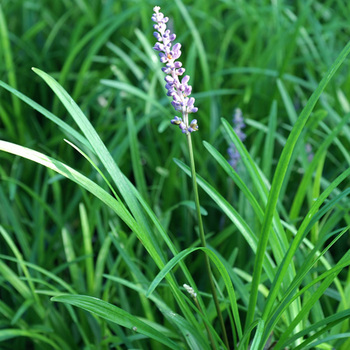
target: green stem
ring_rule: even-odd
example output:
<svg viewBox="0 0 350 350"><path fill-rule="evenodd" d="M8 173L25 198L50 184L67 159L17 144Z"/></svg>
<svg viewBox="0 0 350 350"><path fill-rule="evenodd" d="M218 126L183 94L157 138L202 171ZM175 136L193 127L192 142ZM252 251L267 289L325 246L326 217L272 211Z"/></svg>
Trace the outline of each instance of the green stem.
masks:
<svg viewBox="0 0 350 350"><path fill-rule="evenodd" d="M205 321L204 323L205 327L207 331L210 341L212 345L213 350L217 350L214 339L209 327ZM198 298L194 298L195 303L199 311L203 316L204 318L204 313L197 299Z"/></svg>
<svg viewBox="0 0 350 350"><path fill-rule="evenodd" d="M201 243L203 247L206 247L206 241L200 209L197 181L196 180L196 173L195 166L193 149L192 145L191 134L187 133L187 139L190 159L190 163L193 186L198 223ZM228 350L229 348L229 344L222 314L221 312L219 303L215 286L211 269L210 261L207 255L205 253L205 264L209 280L214 302L219 320L222 329L223 335L223 340Z"/></svg>

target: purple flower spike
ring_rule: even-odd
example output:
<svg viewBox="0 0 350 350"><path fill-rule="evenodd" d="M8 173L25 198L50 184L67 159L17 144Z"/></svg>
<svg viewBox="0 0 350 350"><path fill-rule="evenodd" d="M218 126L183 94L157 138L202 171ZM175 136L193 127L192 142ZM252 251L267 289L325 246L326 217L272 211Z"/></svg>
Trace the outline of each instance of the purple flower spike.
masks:
<svg viewBox="0 0 350 350"><path fill-rule="evenodd" d="M167 95L173 97L172 105L176 111L181 111L183 118L180 118L176 116L171 121L171 123L178 126L185 135L198 130L197 120L195 119L188 123L188 115L191 113L195 113L199 110L194 105L195 100L193 97L189 97L192 91L192 86L188 85L188 82L191 76L187 75L183 76L180 83L179 76L183 75L185 71L180 61L176 61L181 55L181 43L171 44L176 39L176 35L169 30L166 25L169 19L160 12L160 7L158 6L153 7L154 12L151 19L156 23L152 27L157 31L153 33L158 42L154 45L154 50L159 52L160 61L167 65L161 69L167 75L165 78L166 83Z"/></svg>
<svg viewBox="0 0 350 350"><path fill-rule="evenodd" d="M246 134L241 130L247 125L245 125L243 117L242 112L239 108L236 108L234 114L233 118L234 130L237 135L242 142L244 142L246 138ZM230 159L229 158L229 163L237 172L237 166L241 158L241 157L237 149L233 143L231 143L227 151Z"/></svg>
<svg viewBox="0 0 350 350"><path fill-rule="evenodd" d="M310 143L306 143L305 145L305 149L307 156L308 162L311 162L313 160L314 156L314 155L311 144Z"/></svg>

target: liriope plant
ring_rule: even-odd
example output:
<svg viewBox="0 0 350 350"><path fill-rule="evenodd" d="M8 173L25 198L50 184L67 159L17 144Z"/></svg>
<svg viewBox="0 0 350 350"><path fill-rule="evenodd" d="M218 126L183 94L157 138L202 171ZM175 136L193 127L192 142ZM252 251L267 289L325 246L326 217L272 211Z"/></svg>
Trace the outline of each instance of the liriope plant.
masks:
<svg viewBox="0 0 350 350"><path fill-rule="evenodd" d="M201 136L196 118L189 122L189 114L197 112L194 98L190 96L192 88L188 85L189 74L180 79L185 71L178 59L181 54L179 43L173 45L176 36L166 28L167 19L156 5L152 18L157 42L154 48L159 51L166 83L167 95L173 97L172 106L182 115L173 117L171 123L178 126L187 139L190 167L175 158L176 163L183 173L191 177L199 235L199 244L180 251L144 196L122 172L92 125L73 99L55 79L39 69L33 69L50 87L80 128L82 134L76 132L64 122L7 84L0 82L3 87L61 127L69 137L79 141L94 157L90 156L76 145L68 141L98 172L108 187L108 191L75 169L56 159L25 147L1 140L0 150L31 160L46 167L78 184L100 200L117 215L124 224L140 241L160 271L151 281L126 253L113 226L105 249L113 243L139 283L132 283L112 274L103 276L111 283L118 283L136 291L151 316L151 303L163 316L167 326L139 317L95 295L94 280L90 282L91 295L80 295L63 281L59 281L65 293L58 291L52 292L52 302L59 302L78 307L110 322L128 329L132 333L151 339L152 348L197 349L305 349L319 346L330 347L338 339L350 336L346 321L350 315L350 310L347 300L348 290L337 277L350 263L349 251L336 263L330 263L326 257L329 250L348 230L348 226L314 233L311 240L308 236L323 217L343 204L349 194L349 189L341 190L337 187L349 177L350 169L345 170L332 181L317 196L298 226L285 221L279 213L282 206L280 195L288 170L294 163L293 153L314 107L327 85L350 51L350 43L345 47L308 100L285 141L271 184L243 144L244 139L226 120L222 119L222 131L230 141L231 154L239 155L253 188L249 188L242 177L220 152L209 143L204 141L204 147L248 201L259 223L260 233L253 230L253 223L246 220L214 185L196 173L191 135ZM208 243L204 229L197 186L201 187L233 224L254 252L254 268L251 274L236 268ZM0 267L3 275L12 283L22 288L24 297L33 297L40 315L46 313L38 299L28 267L38 269L24 259L4 227L0 227L0 233L16 257L1 256L2 260L15 261L25 276L28 286L14 276L2 261ZM347 114L316 151L300 186L306 187L315 171L316 183L321 181L324 154L350 118ZM186 263L186 258L198 251L202 252L197 258L205 261L205 272L209 282L210 291L199 288ZM320 316L322 309L320 302L322 296L330 290L332 284L340 298L338 310L332 315L314 320L309 316L313 309ZM306 191L299 191L289 216L296 219ZM37 334L33 338L58 349L65 344L62 340L45 338ZM156 291L164 278L173 298ZM180 284L173 271L176 266L180 268L186 281ZM129 116L130 136L135 135L131 116ZM104 166L106 173L98 168L94 156ZM0 337L10 337L12 332L0 331ZM131 335L125 342L132 345L134 340ZM89 237L86 233L84 243L89 246ZM273 120L275 108L272 103L271 116ZM67 233L62 233L68 245L69 241ZM170 259L164 250L164 245L171 254ZM85 218L84 208L81 208L81 217ZM17 332L25 337L27 332ZM86 269L94 269L90 264ZM212 311L213 302L216 312Z"/></svg>

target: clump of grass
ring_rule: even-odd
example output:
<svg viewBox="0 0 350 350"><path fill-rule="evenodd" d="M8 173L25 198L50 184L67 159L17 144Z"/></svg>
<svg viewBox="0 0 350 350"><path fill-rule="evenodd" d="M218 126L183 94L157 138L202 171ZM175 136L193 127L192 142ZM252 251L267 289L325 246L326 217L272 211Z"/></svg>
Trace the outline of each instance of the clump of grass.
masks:
<svg viewBox="0 0 350 350"><path fill-rule="evenodd" d="M182 59L194 87L192 94L196 99L198 131L192 135L189 122L184 127L186 137L168 122L174 117L164 92L164 74L152 49L151 8L147 2L79 1L76 7L65 1L48 6L43 2L26 1L22 4L4 0L0 9L0 59L5 63L0 69L0 120L5 127L1 130L0 247L0 338L2 348L69 349L145 348L204 349L279 349L334 348L344 350L349 348L349 223L349 118L347 58L349 52L347 20L350 9L341 1L333 1L331 7L316 1L294 5L253 2L194 3L187 6L179 0L161 5L170 18L169 23L186 49ZM246 139L242 139L231 123L232 110L239 105L244 115ZM237 171L227 162L227 141L241 157ZM189 153L183 138L190 138L197 158L186 166ZM203 255L210 263L216 302L203 262ZM311 144L313 152L312 159L304 146ZM187 176L197 180L194 187Z"/></svg>

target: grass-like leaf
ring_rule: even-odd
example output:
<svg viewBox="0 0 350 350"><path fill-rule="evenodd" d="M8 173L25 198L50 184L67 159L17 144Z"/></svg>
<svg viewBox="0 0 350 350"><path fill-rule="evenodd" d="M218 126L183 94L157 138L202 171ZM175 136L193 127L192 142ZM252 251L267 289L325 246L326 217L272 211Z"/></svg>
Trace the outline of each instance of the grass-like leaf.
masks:
<svg viewBox="0 0 350 350"><path fill-rule="evenodd" d="M0 341L4 341L10 339L12 339L18 337L26 337L31 338L36 341L46 344L52 347L54 349L59 350L63 349L60 347L64 344L58 344L55 342L49 339L47 336L37 333L37 330L32 330L12 329L1 329L0 332ZM67 344L64 345L67 346Z"/></svg>
<svg viewBox="0 0 350 350"><path fill-rule="evenodd" d="M0 140L0 150L20 156L29 159L55 171L58 173L75 182L93 194L117 213L120 217L129 227L134 228L135 223L130 215L122 205L107 192L91 180L89 179L72 168L56 160L41 153L15 144Z"/></svg>
<svg viewBox="0 0 350 350"><path fill-rule="evenodd" d="M342 51L308 101L293 128L291 133L288 138L277 166L269 195L266 211L256 256L254 268L252 287L250 298L250 302L246 322L246 326L253 322L258 292L258 288L260 281L262 268L270 230L279 195L284 179L284 174L286 173L295 145L304 126L322 92L325 88L333 76L350 52L350 42ZM274 298L270 298L269 303L272 303ZM267 304L266 309L270 309L270 304ZM283 278L284 274L281 274L281 278Z"/></svg>
<svg viewBox="0 0 350 350"><path fill-rule="evenodd" d="M232 283L226 269L223 265L219 259L210 249L202 247L196 248L189 248L180 252L180 253L168 262L164 268L159 273L153 281L149 287L147 292L147 296L149 296L159 284L164 277L169 273L172 268L176 265L183 259L190 254L198 250L202 250L210 258L213 263L217 268L224 281L229 297L231 307L237 330L238 337L241 338L242 334L242 330L239 316L238 311L238 307Z"/></svg>
<svg viewBox="0 0 350 350"><path fill-rule="evenodd" d="M146 335L146 336L158 341L168 347L175 349L181 349L179 345L138 318L118 307L105 301L93 297L82 295L63 295L51 298L52 301L66 303L81 308L107 320L118 324L124 327L128 328L132 331Z"/></svg>
<svg viewBox="0 0 350 350"><path fill-rule="evenodd" d="M257 248L257 238L255 234L244 219L242 217L222 195L212 186L201 177L202 176L197 175L198 185L203 188L206 193L217 203L220 208L235 225L241 233L253 251L254 253ZM270 279L273 279L274 275L274 263L268 253L266 251L266 260L264 266L266 272ZM180 161L174 158L174 162L190 177L190 168Z"/></svg>

